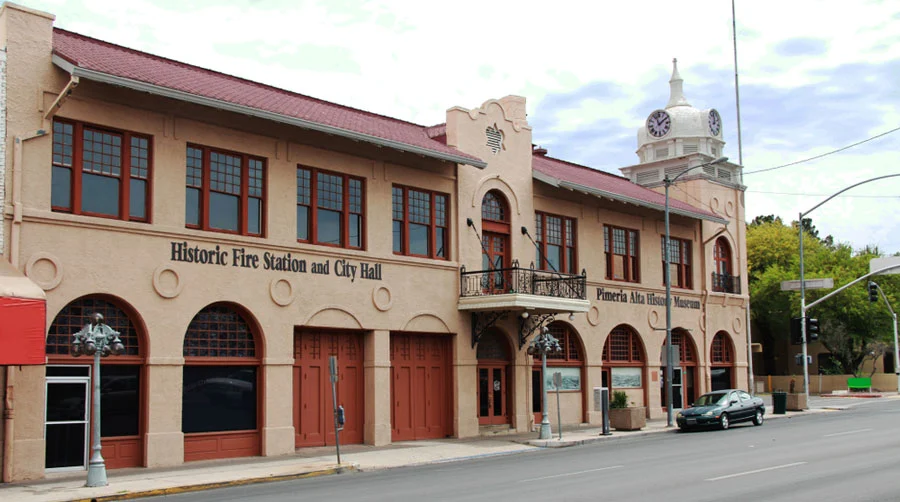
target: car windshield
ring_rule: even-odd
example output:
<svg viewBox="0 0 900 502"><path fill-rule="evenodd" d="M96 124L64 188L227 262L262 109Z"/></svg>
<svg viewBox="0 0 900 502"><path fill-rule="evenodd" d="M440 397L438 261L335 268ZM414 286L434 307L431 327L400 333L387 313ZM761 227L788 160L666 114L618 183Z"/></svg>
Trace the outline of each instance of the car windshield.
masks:
<svg viewBox="0 0 900 502"><path fill-rule="evenodd" d="M724 402L727 396L727 393L711 393L700 396L695 402L693 406L709 406L717 404Z"/></svg>

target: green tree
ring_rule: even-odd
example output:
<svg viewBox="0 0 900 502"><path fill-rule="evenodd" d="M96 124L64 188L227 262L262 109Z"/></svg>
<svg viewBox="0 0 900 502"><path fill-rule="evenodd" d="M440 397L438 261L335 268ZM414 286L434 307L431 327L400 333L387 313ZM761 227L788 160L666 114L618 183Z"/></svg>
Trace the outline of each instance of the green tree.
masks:
<svg viewBox="0 0 900 502"><path fill-rule="evenodd" d="M800 295L798 291L782 292L779 287L782 281L799 279L799 245L797 221L786 226L779 217L757 217L747 226L748 274L753 318L764 339L784 342L789 335L790 318L800 316ZM831 361L839 366L844 373L856 374L876 342L888 342L893 345L892 322L883 302L869 303L865 282L861 282L808 311L807 316L820 319L821 333L819 340L831 353ZM837 288L868 273L869 261L880 255L878 248L870 245L856 252L847 244L834 244L831 235L821 240L811 220L803 219L805 279L832 277ZM878 276L878 281L896 310L899 306L894 299L899 286L898 276ZM830 292L826 290L806 290L807 305Z"/></svg>

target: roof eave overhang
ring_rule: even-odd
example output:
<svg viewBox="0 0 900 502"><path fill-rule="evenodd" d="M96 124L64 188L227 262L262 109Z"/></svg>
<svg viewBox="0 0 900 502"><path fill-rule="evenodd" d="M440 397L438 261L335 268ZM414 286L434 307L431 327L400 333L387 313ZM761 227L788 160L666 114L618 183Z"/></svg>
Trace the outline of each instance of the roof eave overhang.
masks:
<svg viewBox="0 0 900 502"><path fill-rule="evenodd" d="M601 198L605 198L648 208L665 212L665 205L661 205L652 203L610 192L558 179L536 170L533 170L533 178L537 180L548 184L554 187L577 191ZM728 220L715 216L681 210L681 209L669 206L669 213L683 216L695 219L699 219L727 225Z"/></svg>
<svg viewBox="0 0 900 502"><path fill-rule="evenodd" d="M89 80L123 87L142 92L251 116L263 119L359 141L370 143L380 147L386 147L444 161L467 165L482 169L488 165L484 161L437 151L404 143L297 118L193 94L80 67L68 61L57 54L53 54L52 59L53 63L71 75Z"/></svg>

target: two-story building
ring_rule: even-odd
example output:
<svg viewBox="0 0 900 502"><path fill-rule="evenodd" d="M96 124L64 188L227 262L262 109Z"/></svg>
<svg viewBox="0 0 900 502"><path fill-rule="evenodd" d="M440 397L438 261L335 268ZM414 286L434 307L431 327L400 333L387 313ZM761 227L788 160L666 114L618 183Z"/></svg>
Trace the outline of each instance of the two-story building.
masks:
<svg viewBox="0 0 900 502"><path fill-rule="evenodd" d="M54 28L52 15L8 3L0 11L3 146L0 179L4 182L0 249L8 270L0 276L0 291L14 299L19 283L41 307L29 311L46 330L38 364L10 363L0 374L4 386L4 481L37 478L56 469L85 469L89 451L91 358L70 356L71 337L98 311L124 342L125 354L101 358L102 451L109 467L174 465L200 459L289 454L297 448L334 444L330 358L337 362L336 401L346 410L341 442L367 444L533 430L541 415L542 365L526 351L535 334L547 326L564 349L548 358L548 373L560 373L563 424L601 423L595 388L622 390L651 417L660 417L712 388L747 387L747 292L743 185L738 164L713 164L680 177L670 189L672 326L679 359L673 367L674 403L665 402L664 178L713 161L724 151L720 114L688 105L676 67L670 82L671 100L638 130L638 161L618 176L558 159L534 145L523 96L506 96L471 108L449 107L444 124L424 126L335 104ZM6 329L2 345L14 344L19 333Z"/></svg>

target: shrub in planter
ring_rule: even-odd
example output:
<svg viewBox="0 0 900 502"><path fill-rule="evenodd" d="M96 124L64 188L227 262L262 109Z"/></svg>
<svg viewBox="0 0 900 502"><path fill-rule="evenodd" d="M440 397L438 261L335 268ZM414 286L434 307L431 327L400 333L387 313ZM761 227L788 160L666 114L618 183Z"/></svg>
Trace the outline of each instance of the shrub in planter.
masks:
<svg viewBox="0 0 900 502"><path fill-rule="evenodd" d="M619 430L639 430L646 426L646 416L644 407L633 406L629 407L627 395L624 391L615 391L610 406L609 415L610 427Z"/></svg>

